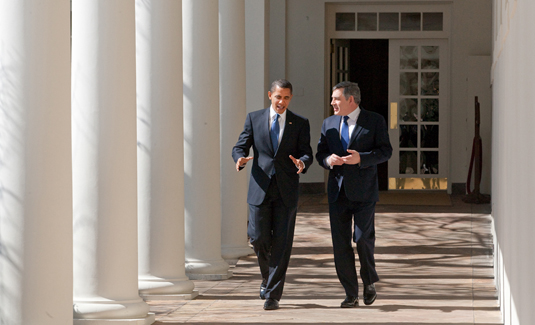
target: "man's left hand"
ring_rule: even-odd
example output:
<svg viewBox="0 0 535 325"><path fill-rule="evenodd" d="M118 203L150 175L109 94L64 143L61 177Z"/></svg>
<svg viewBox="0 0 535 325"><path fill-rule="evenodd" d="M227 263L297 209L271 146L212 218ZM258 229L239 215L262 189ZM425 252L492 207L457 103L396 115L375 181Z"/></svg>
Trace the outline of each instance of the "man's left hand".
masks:
<svg viewBox="0 0 535 325"><path fill-rule="evenodd" d="M355 150L347 149L347 152L350 154L347 156L342 157L342 159L344 162L344 164L355 165L355 164L359 164L361 160L360 158L360 154L356 151Z"/></svg>
<svg viewBox="0 0 535 325"><path fill-rule="evenodd" d="M298 169L297 174L300 174L304 169L305 168L305 164L300 160L295 158L291 155L290 154L290 158Z"/></svg>

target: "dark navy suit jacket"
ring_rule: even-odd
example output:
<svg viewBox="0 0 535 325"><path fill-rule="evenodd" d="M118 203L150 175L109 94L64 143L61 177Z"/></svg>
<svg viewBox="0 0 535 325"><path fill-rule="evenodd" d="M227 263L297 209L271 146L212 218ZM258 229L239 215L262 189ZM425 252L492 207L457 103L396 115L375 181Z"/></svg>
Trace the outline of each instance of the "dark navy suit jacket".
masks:
<svg viewBox="0 0 535 325"><path fill-rule="evenodd" d="M249 184L247 202L252 205L259 205L263 202L273 174L276 175L277 184L284 203L287 207L296 207L298 202L299 178L298 170L289 155L301 160L305 165L304 174L313 161L313 155L310 143L310 127L308 119L286 110L286 118L284 130L277 152L274 152L270 137L269 113L271 108L252 112L247 115L244 127L236 144L233 148L232 155L235 162L241 157L248 157L250 148L253 148L254 156Z"/></svg>
<svg viewBox="0 0 535 325"><path fill-rule="evenodd" d="M359 152L361 159L360 164L335 166L331 169L325 163L325 159L332 154L343 156L349 155L343 149L340 137L340 127L342 116L333 115L324 120L317 148L316 158L319 164L326 169L330 169L328 183L328 197L330 204L337 200L343 181L346 195L349 200L363 202L378 202L378 190L377 165L388 160L392 154L392 149L385 120L380 114L361 109L357 122L349 143L348 148Z"/></svg>

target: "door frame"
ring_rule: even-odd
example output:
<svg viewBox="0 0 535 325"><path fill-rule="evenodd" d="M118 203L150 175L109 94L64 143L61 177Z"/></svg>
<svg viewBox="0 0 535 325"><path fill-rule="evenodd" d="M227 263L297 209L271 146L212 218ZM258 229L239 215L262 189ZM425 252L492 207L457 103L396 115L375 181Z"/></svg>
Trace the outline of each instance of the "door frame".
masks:
<svg viewBox="0 0 535 325"><path fill-rule="evenodd" d="M447 67L444 77L445 82L441 84L441 92L446 91L445 104L441 112L441 128L445 129L444 134L441 138L442 142L441 147L441 161L445 163L440 174L441 178L445 179L447 191L451 193L450 171L449 164L451 157L449 138L451 130L449 125L451 110L450 104L451 100L450 86L451 78L450 49L452 4L424 3L394 3L369 2L362 4L351 2L341 3L326 3L325 30L325 76L329 76L329 82L325 82L325 96L324 117L330 116L331 77L333 73L331 63L331 58L333 54L332 39L388 39L389 43L399 40L413 41L424 40L441 40L447 47L445 58L441 58L441 62ZM382 13L421 13L438 13L442 13L443 21L442 30L428 31L404 31L400 29L396 31L382 31L378 30L370 31L346 30L342 31L336 30L336 13L354 13L356 18L361 13L378 13L377 18ZM389 80L391 79L392 69L389 68ZM390 127L391 118L390 114L388 123ZM389 171L389 181L392 182L391 176ZM390 191L396 188L389 186ZM389 104L392 102L389 94ZM389 86L390 95L391 91Z"/></svg>

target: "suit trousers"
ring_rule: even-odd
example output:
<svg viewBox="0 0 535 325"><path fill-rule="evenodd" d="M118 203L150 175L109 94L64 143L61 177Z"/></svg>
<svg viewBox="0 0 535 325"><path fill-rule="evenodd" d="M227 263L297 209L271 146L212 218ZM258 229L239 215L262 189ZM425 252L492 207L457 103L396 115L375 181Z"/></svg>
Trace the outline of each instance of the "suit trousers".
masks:
<svg viewBox="0 0 535 325"><path fill-rule="evenodd" d="M265 297L280 300L282 295L285 279L286 272L288 267L293 243L297 206L292 207L288 207L284 204L277 185L276 176L273 175L265 198L261 205L249 205L249 215L248 234L250 241L257 256L260 269L263 280L266 284Z"/></svg>
<svg viewBox="0 0 535 325"><path fill-rule="evenodd" d="M336 202L329 203L329 213L336 271L339 279L344 288L347 295L356 297L358 294L358 283L357 279L355 254L352 245L352 241L356 242L357 250L361 267L360 270L360 275L364 285L368 285L377 282L379 279L375 267L374 251L375 243L375 228L374 224L375 206L376 202L362 202L350 201L345 194L345 190L343 184Z"/></svg>

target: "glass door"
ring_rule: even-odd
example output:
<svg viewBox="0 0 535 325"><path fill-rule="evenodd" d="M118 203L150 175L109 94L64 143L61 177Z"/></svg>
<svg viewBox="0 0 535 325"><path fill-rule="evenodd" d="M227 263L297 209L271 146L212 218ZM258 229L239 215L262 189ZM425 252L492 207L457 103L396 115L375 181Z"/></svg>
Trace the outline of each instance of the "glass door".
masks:
<svg viewBox="0 0 535 325"><path fill-rule="evenodd" d="M394 150L389 165L389 190L446 190L448 186L448 170L447 149L449 145L447 137L449 87L448 74L448 40L391 40L389 47L389 100L390 104L389 135Z"/></svg>

